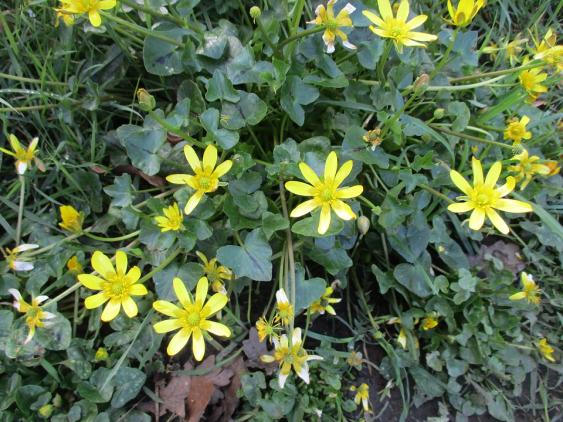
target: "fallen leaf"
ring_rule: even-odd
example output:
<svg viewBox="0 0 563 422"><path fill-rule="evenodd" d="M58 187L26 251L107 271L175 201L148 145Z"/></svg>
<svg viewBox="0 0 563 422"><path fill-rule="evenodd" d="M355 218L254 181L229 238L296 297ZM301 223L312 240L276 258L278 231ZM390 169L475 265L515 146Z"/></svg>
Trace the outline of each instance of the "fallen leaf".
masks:
<svg viewBox="0 0 563 422"><path fill-rule="evenodd" d="M192 377L179 375L171 378L167 385L160 389L160 397L163 403L160 407L160 416L163 416L167 410L183 418L186 416L186 399L190 391L191 385ZM186 363L183 369L192 369L191 364Z"/></svg>
<svg viewBox="0 0 563 422"><path fill-rule="evenodd" d="M270 376L275 370L277 366L276 362L268 363L261 362L260 356L270 353L265 342L260 342L259 339L256 328L252 327L249 332L249 338L243 341L243 350L248 359L247 363L247 367L252 368L256 368L264 370Z"/></svg>
<svg viewBox="0 0 563 422"><path fill-rule="evenodd" d="M213 410L208 418L209 422L226 422L230 421L233 414L238 406L239 400L237 393L241 386L241 375L246 372L246 366L243 358L240 357L234 361L228 368L233 371L233 376L230 383L223 392L224 396Z"/></svg>
<svg viewBox="0 0 563 422"><path fill-rule="evenodd" d="M491 256L501 261L505 269L515 274L520 273L526 266L521 257L521 250L518 245L499 240L489 246L482 244L477 255L469 258L471 266L475 266L484 267L487 260L486 257Z"/></svg>
<svg viewBox="0 0 563 422"><path fill-rule="evenodd" d="M165 181L162 177L158 176L150 176L143 172L138 169L132 165L119 165L112 170L119 175L126 173L132 175L136 175L141 177L151 185L157 187L164 186Z"/></svg>

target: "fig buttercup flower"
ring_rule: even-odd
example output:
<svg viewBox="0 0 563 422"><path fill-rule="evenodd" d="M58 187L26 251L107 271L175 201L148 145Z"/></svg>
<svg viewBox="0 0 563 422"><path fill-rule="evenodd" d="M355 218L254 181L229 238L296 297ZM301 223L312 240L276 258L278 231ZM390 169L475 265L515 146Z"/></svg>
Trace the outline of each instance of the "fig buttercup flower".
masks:
<svg viewBox="0 0 563 422"><path fill-rule="evenodd" d="M310 310L312 314L318 313L323 314L326 312L332 315L336 315L336 312L331 304L339 303L342 299L335 298L331 297L334 292L333 288L329 286L325 290L325 291L319 300L313 302L310 307Z"/></svg>
<svg viewBox="0 0 563 422"><path fill-rule="evenodd" d="M408 21L410 8L408 0L401 0L395 17L389 0L378 0L378 6L381 17L373 12L366 10L362 12L374 25L370 26L370 30L380 37L392 39L396 49L401 54L403 50L403 46L412 47L426 47L425 42L435 41L438 36L412 30L423 24L429 18L425 15L419 15Z"/></svg>
<svg viewBox="0 0 563 422"><path fill-rule="evenodd" d="M56 318L54 314L41 309L40 304L49 298L43 295L32 297L31 303L26 302L19 291L15 289L9 289L8 291L14 298L13 306L18 311L25 314L25 322L29 329L29 333L24 343L26 344L30 342L36 331L36 327L42 327L46 326L45 320L46 321Z"/></svg>
<svg viewBox="0 0 563 422"><path fill-rule="evenodd" d="M37 146L39 141L37 137L33 138L29 146L26 148L21 144L16 136L11 133L8 138L12 151L0 147L0 151L15 158L15 163L16 171L18 175L23 175L30 166L35 157Z"/></svg>
<svg viewBox="0 0 563 422"><path fill-rule="evenodd" d="M281 321L285 325L289 325L290 320L293 318L294 312L293 306L290 303L284 290L280 288L276 293L276 306L278 315Z"/></svg>
<svg viewBox="0 0 563 422"><path fill-rule="evenodd" d="M73 15L77 15L88 14L89 22L95 27L99 27L102 22L100 11L105 10L110 10L116 6L116 0L77 0L67 1L65 0L61 2L61 7L57 9L57 13Z"/></svg>
<svg viewBox="0 0 563 422"><path fill-rule="evenodd" d="M226 294L227 292L224 286L223 281L224 280L228 281L233 279L233 275L232 271L228 268L222 265L218 265L217 257L210 260L200 251L196 251L196 254L202 262L201 266L205 275L210 283L211 283L211 287L214 292Z"/></svg>
<svg viewBox="0 0 563 422"><path fill-rule="evenodd" d="M62 222L58 225L63 229L69 231L69 232L78 233L82 232L82 228L84 219L84 213L76 210L73 206L68 205L64 205L59 208Z"/></svg>
<svg viewBox="0 0 563 422"><path fill-rule="evenodd" d="M524 150L519 154L515 155L512 159L518 161L515 165L509 166L508 170L515 173L515 178L516 182L523 181L520 187L520 190L524 190L532 179L534 175L538 174L544 176L549 176L551 171L550 167L544 164L537 163L541 158L537 156L529 156L528 150Z"/></svg>
<svg viewBox="0 0 563 422"><path fill-rule="evenodd" d="M69 271L75 274L83 273L84 269L77 256L75 255L69 259L66 265L68 270Z"/></svg>
<svg viewBox="0 0 563 422"><path fill-rule="evenodd" d="M156 216L154 219L157 224L160 228L161 232L176 231L180 231L184 229L183 222L183 216L179 208L178 204L175 202L168 207L162 208L163 215Z"/></svg>
<svg viewBox="0 0 563 422"><path fill-rule="evenodd" d="M356 46L350 43L347 36L340 28L343 27L353 27L352 21L350 15L357 9L348 2L335 17L334 12L334 4L336 4L337 0L329 0L326 7L322 4L318 6L315 11L316 16L315 20L307 23L312 23L325 26L325 30L322 37L327 49L327 53L333 53L335 50L335 42L337 37L341 39L344 46L350 49L356 49Z"/></svg>
<svg viewBox="0 0 563 422"><path fill-rule="evenodd" d="M557 45L557 37L554 31L550 27L541 41L540 43L534 40L535 48L533 52L534 54L534 59L542 60L548 64L556 67L559 72L563 71L563 45Z"/></svg>
<svg viewBox="0 0 563 422"><path fill-rule="evenodd" d="M521 45L526 43L529 39L521 38L521 34L517 34L513 41L509 42L504 46L505 54L508 59L511 66L515 66L519 62L521 61L520 54L523 50Z"/></svg>
<svg viewBox="0 0 563 422"><path fill-rule="evenodd" d="M485 179L483 176L483 169L480 161L473 156L472 162L473 176L473 186L471 186L461 174L454 170L450 170L450 176L453 182L464 194L456 199L463 201L458 203L450 204L448 210L455 213L463 213L472 211L469 221L469 227L473 230L479 230L483 225L486 217L490 220L495 227L503 234L509 234L509 227L496 210L499 210L511 213L523 213L533 211L532 206L526 202L503 198L515 189L515 179L511 176L507 177L506 184L499 188L496 185L502 170L502 166L501 162L495 162L491 167Z"/></svg>
<svg viewBox="0 0 563 422"><path fill-rule="evenodd" d="M434 315L429 315L422 319L421 324L421 328L425 331L431 330L437 326L439 322L437 317Z"/></svg>
<svg viewBox="0 0 563 422"><path fill-rule="evenodd" d="M509 298L510 301L516 301L526 299L531 303L538 305L541 301L541 290L533 279L532 275L525 272L522 272L520 277L523 290L513 294Z"/></svg>
<svg viewBox="0 0 563 422"><path fill-rule="evenodd" d="M542 82L546 80L548 75L544 72L542 72L540 67L524 70L518 76L520 84L527 93L530 101L534 101L537 97L548 90L546 86L542 85Z"/></svg>
<svg viewBox="0 0 563 422"><path fill-rule="evenodd" d="M540 353L545 359L551 362L556 362L555 358L553 356L554 352L554 348L550 345L549 346L547 339L543 338L538 341L537 346Z"/></svg>
<svg viewBox="0 0 563 422"><path fill-rule="evenodd" d="M271 323L263 317L260 317L255 324L258 336L260 342L264 342L267 337L270 341L278 336L277 331L280 327L280 319L279 315L275 315Z"/></svg>
<svg viewBox="0 0 563 422"><path fill-rule="evenodd" d="M181 174L174 174L167 176L167 180L172 183L190 186L196 192L190 197L183 212L187 215L191 213L199 203L206 193L210 193L216 191L220 184L219 179L231 169L233 163L231 160L227 160L216 166L217 162L217 148L213 145L208 145L204 151L202 163L199 159L193 148L187 144L184 148L184 153L187 160L195 175Z"/></svg>
<svg viewBox="0 0 563 422"><path fill-rule="evenodd" d="M25 256L17 256L20 254L30 250L35 249L40 246L36 244L22 244L12 249L4 248L6 249L2 249L3 256L4 255L10 269L17 272L19 271L23 272L33 270L34 266Z"/></svg>
<svg viewBox="0 0 563 422"><path fill-rule="evenodd" d="M92 309L100 307L107 302L100 319L105 322L113 320L119 313L122 307L126 315L131 318L135 317L139 311L136 303L132 297L146 295L148 292L145 286L139 282L141 271L137 266L134 266L127 272L128 261L127 256L124 251L117 251L115 256L116 266L114 267L110 258L100 251L95 251L92 256L91 261L92 268L100 275L88 274L82 274L78 275L78 279L81 284L89 289L99 291L99 293L90 296L86 298L84 304L87 309Z"/></svg>
<svg viewBox="0 0 563 422"><path fill-rule="evenodd" d="M183 349L191 337L193 355L197 361L201 361L205 354L205 346L204 333L208 332L216 336L231 337L231 330L224 324L208 319L224 308L228 301L227 296L221 293L215 293L206 302L208 290L208 279L203 277L198 280L194 301L180 278L173 278L173 289L180 303L181 307L167 301L159 300L153 303L154 309L163 314L173 318L154 323L154 330L158 333L167 333L179 329L170 341L167 347L167 354L171 356L175 355Z"/></svg>
<svg viewBox="0 0 563 422"><path fill-rule="evenodd" d="M367 413L371 411L369 405L369 387L367 383L363 383L357 387L355 386L351 386L350 389L352 392L356 392L354 399L354 401L358 406L361 402L364 412Z"/></svg>
<svg viewBox="0 0 563 422"><path fill-rule="evenodd" d="M309 355L304 348L301 336L301 328L294 328L290 345L288 337L285 333L278 338L273 339L275 347L273 355L265 355L261 356L261 360L266 363L278 362L280 366L278 382L281 389L283 389L286 381L293 367L294 372L307 384L310 382L309 373L308 361L315 360L322 360L322 356L313 355Z"/></svg>
<svg viewBox="0 0 563 422"><path fill-rule="evenodd" d="M520 120L516 119L510 120L507 125L504 131L504 139L508 139L514 141L515 143L519 143L523 140L527 140L531 139L532 135L530 131L528 131L526 126L530 122L530 118L524 114Z"/></svg>
<svg viewBox="0 0 563 422"><path fill-rule="evenodd" d="M339 170L338 163L336 154L333 150L328 156L325 165L322 179L304 162L299 163L299 167L302 174L305 179L309 184L297 181L289 181L284 184L288 191L301 196L309 196L313 198L302 203L292 210L290 217L300 217L318 208L321 208L320 217L318 228L318 233L322 234L326 233L330 225L331 219L331 209L340 218L344 220L351 220L357 218L351 207L342 200L344 199L350 199L361 195L363 191L363 185L357 185L343 188L339 188L346 178L351 173L353 166L352 160L345 162Z"/></svg>
<svg viewBox="0 0 563 422"><path fill-rule="evenodd" d="M447 4L449 14L451 18L450 23L456 26L461 27L465 27L470 24L480 9L484 7L487 1L483 0L459 0L458 4L456 9L454 9L452 2L449 0Z"/></svg>

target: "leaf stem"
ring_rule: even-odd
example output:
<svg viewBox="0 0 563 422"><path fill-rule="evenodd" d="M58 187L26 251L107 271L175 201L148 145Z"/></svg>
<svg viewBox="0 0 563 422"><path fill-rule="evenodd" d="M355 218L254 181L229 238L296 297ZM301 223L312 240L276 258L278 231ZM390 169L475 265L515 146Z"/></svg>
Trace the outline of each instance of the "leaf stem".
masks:
<svg viewBox="0 0 563 422"><path fill-rule="evenodd" d="M201 148L205 148L206 145L202 142L197 140L186 133L170 124L165 118L163 118L154 111L149 111L149 116L159 123L159 124L169 132L174 134L180 137L185 140L194 144Z"/></svg>
<svg viewBox="0 0 563 422"><path fill-rule="evenodd" d="M450 54L454 46L458 36L460 28L458 27L457 26L453 33L449 43L447 49L442 58L438 64L431 73L429 77L431 81L436 75L443 67L446 64Z"/></svg>
<svg viewBox="0 0 563 422"><path fill-rule="evenodd" d="M544 63L540 61L533 61L533 62L514 68L476 74L462 77L454 78L450 78L449 81L451 83L462 82L489 77L494 77L504 75L512 74L512 73L544 66Z"/></svg>
<svg viewBox="0 0 563 422"><path fill-rule="evenodd" d="M87 232L84 233L86 236L95 240L103 242L115 242L130 239L139 235L140 231L141 230L138 230L131 233L124 235L116 237L105 237L94 235L93 233Z"/></svg>
<svg viewBox="0 0 563 422"><path fill-rule="evenodd" d="M460 138L474 141L496 146L507 149L513 150L513 147L510 145L504 144L500 142L490 140L481 138L475 136L453 131L445 128L443 126L436 124L430 124L430 127L442 132L450 135L459 137Z"/></svg>
<svg viewBox="0 0 563 422"><path fill-rule="evenodd" d="M151 31L145 28L133 23L129 22L114 15L110 13L102 12L103 16L108 19L131 30L139 33L144 35L148 37L152 37L166 42L170 44L175 45L182 48L185 44L181 42L161 34L157 31Z"/></svg>
<svg viewBox="0 0 563 422"><path fill-rule="evenodd" d="M22 224L24 207L25 191L25 179L24 175L19 175L20 187L20 194L18 211L17 220L16 233L16 237L15 241L17 247L20 243L21 239Z"/></svg>
<svg viewBox="0 0 563 422"><path fill-rule="evenodd" d="M325 29L324 25L319 25L314 27L300 32L290 36L278 44L277 49L279 51L286 45L300 38L304 37L320 32L324 31Z"/></svg>

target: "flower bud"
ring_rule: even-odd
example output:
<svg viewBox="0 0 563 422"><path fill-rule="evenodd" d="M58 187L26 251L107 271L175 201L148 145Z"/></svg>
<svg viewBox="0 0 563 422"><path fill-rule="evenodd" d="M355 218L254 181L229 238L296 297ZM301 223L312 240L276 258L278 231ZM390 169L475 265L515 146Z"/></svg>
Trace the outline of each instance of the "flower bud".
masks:
<svg viewBox="0 0 563 422"><path fill-rule="evenodd" d="M142 88L137 90L137 97L140 108L144 111L149 112L147 111L151 111L155 108L156 104L156 101L154 97L146 90Z"/></svg>
<svg viewBox="0 0 563 422"><path fill-rule="evenodd" d="M55 407L51 404L47 404L42 406L38 409L38 411L39 415L43 418L46 419L48 418L52 415L54 408Z"/></svg>
<svg viewBox="0 0 563 422"><path fill-rule="evenodd" d="M252 6L250 9L249 13L252 18L253 18L254 22L257 21L255 20L261 16L261 9L257 6Z"/></svg>
<svg viewBox="0 0 563 422"><path fill-rule="evenodd" d="M443 118L445 114L445 110L443 108L439 108L434 111L434 118L438 119L442 119Z"/></svg>
<svg viewBox="0 0 563 422"><path fill-rule="evenodd" d="M107 351L105 348L101 347L96 351L95 356L95 360L98 361L103 361L107 360L109 356Z"/></svg>
<svg viewBox="0 0 563 422"><path fill-rule="evenodd" d="M362 215L357 220L357 226L360 233L363 237L369 230L370 226L370 221L367 217Z"/></svg>
<svg viewBox="0 0 563 422"><path fill-rule="evenodd" d="M429 75L425 73L422 73L416 80L413 85L415 93L419 94L425 91L429 85L430 79Z"/></svg>

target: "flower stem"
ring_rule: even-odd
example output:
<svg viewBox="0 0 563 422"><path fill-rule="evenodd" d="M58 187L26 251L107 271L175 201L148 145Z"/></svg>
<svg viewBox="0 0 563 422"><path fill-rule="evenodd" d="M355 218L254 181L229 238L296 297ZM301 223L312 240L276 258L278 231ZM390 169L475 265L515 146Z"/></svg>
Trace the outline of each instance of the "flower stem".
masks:
<svg viewBox="0 0 563 422"><path fill-rule="evenodd" d="M381 208L373 203L362 195L361 194L358 198L367 205L369 206L369 207L375 215L379 215L381 212Z"/></svg>
<svg viewBox="0 0 563 422"><path fill-rule="evenodd" d="M24 209L25 189L25 179L24 175L19 175L20 187L20 194L17 220L16 233L16 246L20 245L22 227L23 213Z"/></svg>
<svg viewBox="0 0 563 422"><path fill-rule="evenodd" d="M286 230L287 257L289 265L288 272L290 284L290 302L294 311L290 323L290 334L293 334L295 314L296 292L296 278L295 269L294 252L291 231L290 226ZM285 219L289 221L289 216L285 194L285 190L283 181L280 181L280 196L283 214Z"/></svg>
<svg viewBox="0 0 563 422"><path fill-rule="evenodd" d="M292 35L296 34L297 30L299 27L299 25L303 11L305 3L305 0L297 0L297 2L295 6L290 29L290 34Z"/></svg>
<svg viewBox="0 0 563 422"><path fill-rule="evenodd" d="M129 0L121 0L122 4L124 4L134 9L161 19L166 20L175 24L181 27L192 29L196 29L197 28L192 28L188 26L186 22L181 19L176 17L169 14L163 14L153 9L139 4L133 1Z"/></svg>
<svg viewBox="0 0 563 422"><path fill-rule="evenodd" d="M455 202L444 194L436 190L425 184L419 184L420 187L426 190L436 196L446 201L451 204Z"/></svg>
<svg viewBox="0 0 563 422"><path fill-rule="evenodd" d="M201 148L205 148L206 145L202 142L199 141L192 137L188 134L173 126L165 119L153 111L149 111L149 116L159 123L159 124L169 132L174 134L180 137L185 140L194 144Z"/></svg>
<svg viewBox="0 0 563 422"><path fill-rule="evenodd" d="M257 26L263 37L264 41L271 50L272 50L273 54L276 54L278 51L274 45L273 44L265 29L265 28L261 19L261 17L256 17L256 22Z"/></svg>
<svg viewBox="0 0 563 422"><path fill-rule="evenodd" d="M172 254L167 257L155 268L144 276L139 279L138 283L143 283L151 278L165 268L180 254L181 250L181 248L177 248Z"/></svg>
<svg viewBox="0 0 563 422"><path fill-rule="evenodd" d="M509 75L501 75L494 78L471 84L464 85L444 86L428 86L425 91L457 91L477 88L480 87L490 85L507 77Z"/></svg>
<svg viewBox="0 0 563 422"><path fill-rule="evenodd" d="M92 239L103 242L115 242L129 239L137 236L140 232L140 230L138 230L131 233L122 236L114 237L103 237L92 234L94 233L86 232L84 233L86 236Z"/></svg>
<svg viewBox="0 0 563 422"><path fill-rule="evenodd" d="M131 30L139 33L144 35L148 37L152 37L166 42L170 44L175 45L182 48L185 44L181 42L161 34L157 31L151 31L145 28L118 17L112 14L108 13L102 12L104 17L110 20Z"/></svg>
<svg viewBox="0 0 563 422"><path fill-rule="evenodd" d="M470 140L496 146L507 149L513 150L513 147L510 145L504 144L500 142L490 140L481 138L475 136L453 131L445 128L443 126L436 124L431 124L430 126L435 129L444 133L464 139Z"/></svg>
<svg viewBox="0 0 563 422"><path fill-rule="evenodd" d="M544 66L544 63L540 61L533 61L533 62L517 67L509 69L505 69L496 71L488 72L466 76L465 77L451 78L449 80L450 83L462 82L489 77L494 77L504 75L512 74L512 73Z"/></svg>
<svg viewBox="0 0 563 422"><path fill-rule="evenodd" d="M445 65L454 46L457 39L457 37L459 33L459 27L456 27L456 28L453 33L450 41L448 45L447 49L442 58L438 64L431 73L430 76L430 80L432 80L436 75Z"/></svg>
<svg viewBox="0 0 563 422"><path fill-rule="evenodd" d="M68 86L68 84L63 82L53 81L42 80L12 75L0 72L0 78L2 78L16 81L30 83L34 83L42 85L46 85L66 87Z"/></svg>
<svg viewBox="0 0 563 422"><path fill-rule="evenodd" d="M385 77L384 74L384 67L389 57L389 56L392 46L391 42L385 41L384 46L384 50L381 57L380 58L377 67L377 71L378 79L383 86L384 84Z"/></svg>
<svg viewBox="0 0 563 422"><path fill-rule="evenodd" d="M300 38L302 38L310 35L313 34L324 31L325 29L324 25L319 25L312 28L302 31L287 38L285 40L278 44L277 49L279 51L286 45Z"/></svg>

